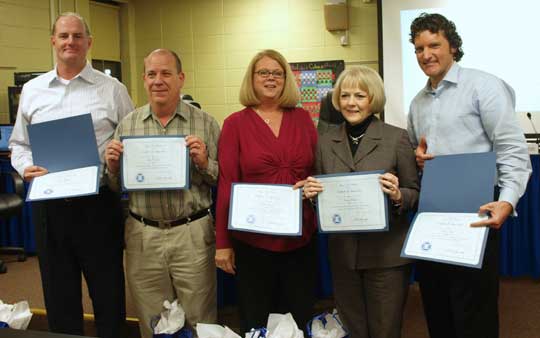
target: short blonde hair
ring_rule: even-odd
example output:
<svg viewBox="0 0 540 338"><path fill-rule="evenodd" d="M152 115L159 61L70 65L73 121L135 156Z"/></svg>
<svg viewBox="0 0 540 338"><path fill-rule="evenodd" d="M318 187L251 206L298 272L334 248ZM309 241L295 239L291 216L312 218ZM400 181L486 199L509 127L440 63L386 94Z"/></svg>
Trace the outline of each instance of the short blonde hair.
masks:
<svg viewBox="0 0 540 338"><path fill-rule="evenodd" d="M374 70L365 66L356 66L344 70L340 75L334 87L332 98L332 105L340 112L340 98L342 87L358 88L367 93L369 98L371 113L381 113L383 112L386 101L383 82L379 74Z"/></svg>
<svg viewBox="0 0 540 338"><path fill-rule="evenodd" d="M282 54L274 50L268 49L260 52L254 56L249 64L243 79L240 89L239 100L241 104L247 107L256 106L260 104L260 100L257 97L253 87L253 79L256 63L264 57L268 57L278 62L283 69L285 73L284 85L283 90L279 98L279 107L292 108L296 106L300 99L300 93L297 87L294 75L287 61Z"/></svg>

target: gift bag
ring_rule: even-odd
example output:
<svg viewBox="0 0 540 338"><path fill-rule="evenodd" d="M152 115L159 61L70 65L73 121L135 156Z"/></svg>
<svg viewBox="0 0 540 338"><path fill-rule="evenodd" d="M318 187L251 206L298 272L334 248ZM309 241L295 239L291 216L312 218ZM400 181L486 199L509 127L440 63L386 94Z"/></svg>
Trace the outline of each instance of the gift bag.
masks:
<svg viewBox="0 0 540 338"><path fill-rule="evenodd" d="M192 338L193 335L190 329L184 326L185 322L185 313L181 305L179 305L177 300L175 300L171 303L166 299L163 304L165 310L158 316L152 320L153 336L155 338Z"/></svg>
<svg viewBox="0 0 540 338"><path fill-rule="evenodd" d="M242 338L239 335L226 326L222 326L214 324L210 324L198 323L196 327L196 330L198 338Z"/></svg>
<svg viewBox="0 0 540 338"><path fill-rule="evenodd" d="M3 303L0 299L0 327L7 327L15 329L25 330L28 326L32 317L32 314L29 309L29 305L27 301L22 301L17 303L13 305Z"/></svg>
<svg viewBox="0 0 540 338"><path fill-rule="evenodd" d="M245 333L245 338L266 338L267 336L267 329L263 327L264 328L252 329L251 330L251 331Z"/></svg>
<svg viewBox="0 0 540 338"><path fill-rule="evenodd" d="M250 332L249 338L257 338L261 337L270 338L304 338L303 331L299 329L290 312L286 314L269 314L266 330L261 330L261 329ZM248 337L247 333L245 337Z"/></svg>
<svg viewBox="0 0 540 338"><path fill-rule="evenodd" d="M307 325L307 332L309 337L314 338L344 338L348 337L348 333L343 326L340 320L336 310L334 309L333 313L326 312L319 315L313 318Z"/></svg>

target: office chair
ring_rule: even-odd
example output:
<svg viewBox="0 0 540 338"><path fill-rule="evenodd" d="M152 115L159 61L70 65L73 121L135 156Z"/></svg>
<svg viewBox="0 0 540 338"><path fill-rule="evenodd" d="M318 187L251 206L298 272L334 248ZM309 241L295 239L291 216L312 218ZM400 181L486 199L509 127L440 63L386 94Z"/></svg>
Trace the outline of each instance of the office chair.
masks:
<svg viewBox="0 0 540 338"><path fill-rule="evenodd" d="M329 91L321 100L319 120L317 127L318 133L320 137L329 130L338 126L345 121L340 111L336 110L332 103L332 91Z"/></svg>
<svg viewBox="0 0 540 338"><path fill-rule="evenodd" d="M201 105L197 102L195 101L194 100L192 96L188 94L185 94L181 96L181 99L186 103L194 106L200 109L201 109Z"/></svg>
<svg viewBox="0 0 540 338"><path fill-rule="evenodd" d="M22 179L17 172L12 172L10 173L14 183L15 192L11 193L0 193L0 219L9 220L11 217L20 215L24 204L24 184ZM0 247L0 254L12 254L17 255L17 261L26 261L26 255L24 248L16 247ZM0 259L0 274L7 272L7 265Z"/></svg>

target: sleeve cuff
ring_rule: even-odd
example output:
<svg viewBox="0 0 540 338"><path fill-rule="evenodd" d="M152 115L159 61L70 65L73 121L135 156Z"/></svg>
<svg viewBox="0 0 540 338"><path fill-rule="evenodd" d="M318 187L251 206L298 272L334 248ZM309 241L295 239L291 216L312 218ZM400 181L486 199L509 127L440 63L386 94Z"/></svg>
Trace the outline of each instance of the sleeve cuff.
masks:
<svg viewBox="0 0 540 338"><path fill-rule="evenodd" d="M221 249L232 248L232 244L229 238L228 239L228 235L226 235L222 238L216 238L216 249Z"/></svg>
<svg viewBox="0 0 540 338"><path fill-rule="evenodd" d="M216 181L217 183L218 170L218 166L217 161L213 160L209 158L208 160L208 164L206 169L199 168L197 165L196 168L203 176L204 177L208 177L204 180L210 180L210 183L215 184Z"/></svg>
<svg viewBox="0 0 540 338"><path fill-rule="evenodd" d="M511 204L513 208L512 215L513 217L517 217L516 207L519 200L519 195L512 190L507 188L501 188L499 196L498 201L503 201L507 202Z"/></svg>

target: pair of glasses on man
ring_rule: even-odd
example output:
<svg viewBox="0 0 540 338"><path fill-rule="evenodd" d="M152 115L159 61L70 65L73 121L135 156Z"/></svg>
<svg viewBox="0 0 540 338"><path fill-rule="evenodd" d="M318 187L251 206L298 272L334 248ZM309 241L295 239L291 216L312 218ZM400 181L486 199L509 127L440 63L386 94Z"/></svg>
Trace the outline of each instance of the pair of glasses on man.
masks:
<svg viewBox="0 0 540 338"><path fill-rule="evenodd" d="M283 71L279 70L269 71L271 70L266 69L262 69L255 72L253 72L263 78L268 78L271 74L274 78L279 79L280 79L284 77L285 75Z"/></svg>

